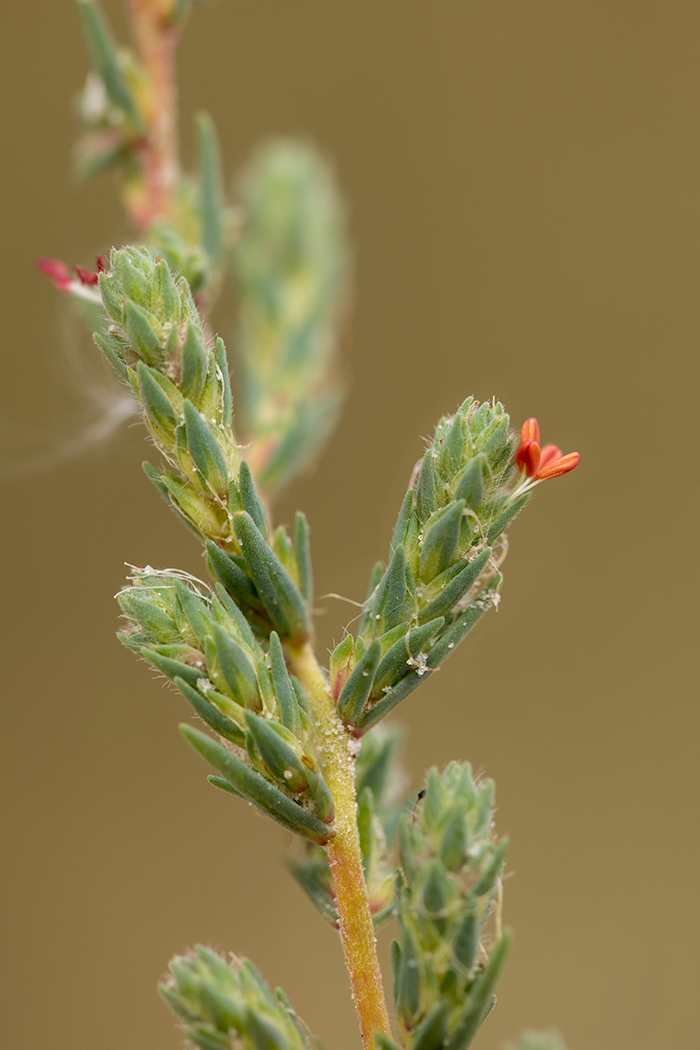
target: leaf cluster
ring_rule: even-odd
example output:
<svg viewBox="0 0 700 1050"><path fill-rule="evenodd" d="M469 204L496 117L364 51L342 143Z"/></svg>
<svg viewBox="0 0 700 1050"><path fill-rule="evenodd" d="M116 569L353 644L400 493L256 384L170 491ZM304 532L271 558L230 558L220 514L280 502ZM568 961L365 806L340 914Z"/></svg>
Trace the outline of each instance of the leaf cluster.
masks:
<svg viewBox="0 0 700 1050"><path fill-rule="evenodd" d="M232 957L229 964L216 953L202 946L198 946L186 956L176 956L170 963L168 976L159 989L162 997L184 1023L184 1032L190 1045L201 1050L316 1050L318 1044L312 1040L280 988L274 994L249 959Z"/></svg>
<svg viewBox="0 0 700 1050"><path fill-rule="evenodd" d="M407 1050L467 1050L494 1002L493 990L508 949L508 932L486 938L485 927L494 907L504 863L506 843L495 838L492 831L494 787L492 781L475 782L469 764L453 762L440 775L435 768L428 773L424 795L411 814L402 816L399 827L400 863L396 889L400 939L392 944L395 1006L403 1045Z"/></svg>
<svg viewBox="0 0 700 1050"><path fill-rule="evenodd" d="M220 584L213 590L173 573L136 570L131 585L119 594L120 604L129 622L121 640L173 681L195 713L218 735L219 742L191 726L181 726L184 737L217 772L209 778L213 785L245 798L285 827L317 843L326 843L332 834L333 803L318 763L313 721L301 685L289 676L279 636L274 630L264 651L245 616Z"/></svg>
<svg viewBox="0 0 700 1050"><path fill-rule="evenodd" d="M387 715L450 655L488 609L498 604L499 570L507 549L502 533L530 497L515 498L514 438L509 429L509 419L499 402L480 404L469 397L453 416L441 419L429 448L418 465L400 511L391 542L389 564L375 566L356 639L348 634L331 656L331 682L341 718L347 725L364 732Z"/></svg>

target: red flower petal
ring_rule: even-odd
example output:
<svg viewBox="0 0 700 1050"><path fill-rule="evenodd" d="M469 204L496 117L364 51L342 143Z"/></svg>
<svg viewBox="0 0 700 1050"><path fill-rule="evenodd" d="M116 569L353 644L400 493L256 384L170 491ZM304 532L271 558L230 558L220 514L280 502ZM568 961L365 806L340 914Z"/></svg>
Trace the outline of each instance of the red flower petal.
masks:
<svg viewBox="0 0 700 1050"><path fill-rule="evenodd" d="M562 475L574 469L580 463L580 456L577 452L573 452L551 462L535 474L534 479L538 481L544 480Z"/></svg>
<svg viewBox="0 0 700 1050"><path fill-rule="evenodd" d="M109 265L108 260L105 255L101 254L96 256L96 267L97 273L102 272L108 271Z"/></svg>
<svg viewBox="0 0 700 1050"><path fill-rule="evenodd" d="M562 453L561 449L554 445L547 445L542 448L538 468L538 473L540 472L553 461L562 457Z"/></svg>
<svg viewBox="0 0 700 1050"><path fill-rule="evenodd" d="M540 432L538 423L535 417L531 417L526 420L522 426L521 431L521 442L524 443L527 441L535 441L539 447L540 441Z"/></svg>
<svg viewBox="0 0 700 1050"><path fill-rule="evenodd" d="M519 469L525 472L528 477L533 477L537 471L540 461L540 449L538 443L533 440L525 440L518 449L516 455L516 463Z"/></svg>
<svg viewBox="0 0 700 1050"><path fill-rule="evenodd" d="M45 274L59 290L66 292L70 285L72 279L71 274L67 266L59 260L44 258L40 258L36 260L36 267Z"/></svg>
<svg viewBox="0 0 700 1050"><path fill-rule="evenodd" d="M98 274L78 265L77 264L74 269L82 284L87 285L98 285Z"/></svg>

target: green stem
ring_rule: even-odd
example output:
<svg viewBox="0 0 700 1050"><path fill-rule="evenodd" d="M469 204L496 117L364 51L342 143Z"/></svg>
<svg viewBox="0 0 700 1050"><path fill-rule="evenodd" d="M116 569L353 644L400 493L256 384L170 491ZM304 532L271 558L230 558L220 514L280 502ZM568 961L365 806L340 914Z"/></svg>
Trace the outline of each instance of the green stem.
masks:
<svg viewBox="0 0 700 1050"><path fill-rule="evenodd" d="M334 836L326 849L332 875L342 943L365 1050L373 1050L373 1033L378 1031L390 1037L391 1031L376 948L376 943L362 861L356 815L353 742L346 729L337 716L330 692L311 647L308 643L301 648L289 648L292 669L304 688L317 723L321 748L320 759L325 779L333 798L335 807Z"/></svg>

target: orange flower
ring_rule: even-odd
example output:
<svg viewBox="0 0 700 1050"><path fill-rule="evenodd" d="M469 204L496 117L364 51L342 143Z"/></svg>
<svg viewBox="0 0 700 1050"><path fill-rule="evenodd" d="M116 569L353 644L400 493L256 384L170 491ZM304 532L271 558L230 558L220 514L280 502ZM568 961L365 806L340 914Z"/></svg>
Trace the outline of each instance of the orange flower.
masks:
<svg viewBox="0 0 700 1050"><path fill-rule="evenodd" d="M580 456L576 451L563 456L560 448L554 445L547 445L540 449L540 433L537 421L534 417L526 420L521 429L521 443L516 454L516 463L520 471L524 473L534 483L562 475L574 469L580 461Z"/></svg>

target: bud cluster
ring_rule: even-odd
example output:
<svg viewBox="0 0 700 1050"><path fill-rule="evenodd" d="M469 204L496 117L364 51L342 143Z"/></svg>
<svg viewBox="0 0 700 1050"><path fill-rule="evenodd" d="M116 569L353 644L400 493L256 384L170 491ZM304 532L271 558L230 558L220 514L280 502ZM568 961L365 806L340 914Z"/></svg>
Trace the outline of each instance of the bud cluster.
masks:
<svg viewBox="0 0 700 1050"><path fill-rule="evenodd" d="M118 597L129 624L120 639L173 681L197 715L218 734L218 741L189 726L180 727L187 740L216 770L218 775L209 778L214 785L244 797L286 827L316 843L324 843L332 836L333 803L314 754L313 725L301 687L288 674L278 633L271 632L268 651L264 652L245 617L220 583L213 592L182 574L147 569L134 571L131 584Z"/></svg>
<svg viewBox="0 0 700 1050"><path fill-rule="evenodd" d="M199 945L192 952L185 956L176 956L169 965L170 974L159 988L161 995L178 1017L185 1022L184 1032L191 1046L203 1050L313 1050L315 1042L309 1035L280 988L274 994L250 960L234 957L229 965L217 953Z"/></svg>
<svg viewBox="0 0 700 1050"><path fill-rule="evenodd" d="M405 496L393 535L389 566L376 565L356 640L348 635L331 656L331 680L341 719L362 732L378 722L445 660L488 609L498 604L499 568L507 550L503 532L527 501L530 494L515 499L514 439L509 429L509 420L500 403L480 404L469 397L452 417L440 419L433 441L415 471L413 482Z"/></svg>
<svg viewBox="0 0 700 1050"><path fill-rule="evenodd" d="M433 768L428 775L424 794L411 815L400 818L399 833L401 871L397 878L397 904L401 943L392 942L395 1004L404 1050L466 1050L492 1005L492 992L508 946L508 934L501 935L487 956L483 931L493 907L504 863L505 842L497 843L492 834L494 788L492 781L474 782L469 764L451 763L441 775Z"/></svg>
<svg viewBox="0 0 700 1050"><path fill-rule="evenodd" d="M107 333L94 335L97 343L119 375L127 381L142 404L155 441L171 463L179 468L185 480L170 472L159 475L149 467L147 473L182 516L200 532L223 542L228 536L230 515L227 506L231 476L237 471L238 457L231 430L232 406L228 365L223 340L217 339L214 347L209 347L187 282L182 278L176 281L166 261L152 256L147 249L128 248L112 251L109 270L98 273L98 282L103 304L112 322Z"/></svg>

